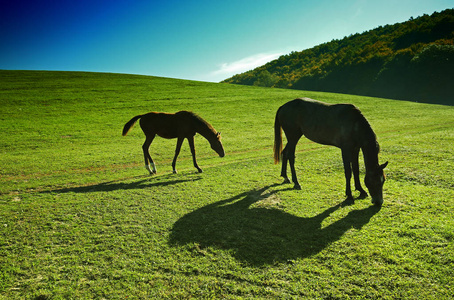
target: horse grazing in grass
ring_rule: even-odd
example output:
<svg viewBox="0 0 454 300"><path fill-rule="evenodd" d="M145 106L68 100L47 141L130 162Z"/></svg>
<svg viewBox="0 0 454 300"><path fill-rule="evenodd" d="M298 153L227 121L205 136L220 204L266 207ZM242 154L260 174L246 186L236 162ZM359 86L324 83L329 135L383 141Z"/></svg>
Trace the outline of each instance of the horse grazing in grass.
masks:
<svg viewBox="0 0 454 300"><path fill-rule="evenodd" d="M379 165L378 159L379 147L375 134L370 125L358 108L350 104L328 104L307 98L291 100L280 107L276 113L275 124L274 160L277 165L282 157L282 166L281 175L284 179L284 183L290 183L287 174L287 161L290 162L292 180L296 189L301 189L295 170L295 150L298 140L304 135L309 139L317 143L335 146L341 149L346 181L346 201L353 202L353 198L350 183L352 171L356 190L360 192L359 198L367 197L366 191L362 188L359 177L359 166L358 159L360 148L362 151L366 170L365 183L371 195L373 203L379 206L383 203L383 186L385 179L383 170L389 162ZM287 137L287 144L282 151L282 129Z"/></svg>
<svg viewBox="0 0 454 300"><path fill-rule="evenodd" d="M208 140L212 148L220 157L224 157L225 153L221 141L221 135L210 124L194 113L187 111L181 111L174 114L152 112L134 117L124 125L122 136L125 136L136 122L140 118L140 125L146 137L146 139L142 147L144 155L146 169L153 175L157 172L154 162L149 153L149 148L156 135L169 139L177 138L177 144L174 158L172 164L173 172L177 174L176 167L176 161L180 151L183 142L185 138L188 140L192 155L194 167L201 173L202 169L197 165L194 143L194 137L197 132ZM152 168L150 168L150 163Z"/></svg>

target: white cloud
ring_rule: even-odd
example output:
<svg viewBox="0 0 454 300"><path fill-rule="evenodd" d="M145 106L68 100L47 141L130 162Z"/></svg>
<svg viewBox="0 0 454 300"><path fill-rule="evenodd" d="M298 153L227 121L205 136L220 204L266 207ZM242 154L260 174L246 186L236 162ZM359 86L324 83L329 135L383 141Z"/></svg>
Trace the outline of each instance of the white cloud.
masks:
<svg viewBox="0 0 454 300"><path fill-rule="evenodd" d="M218 69L211 74L216 75L226 75L228 74L233 75L247 71L255 68L265 64L277 58L284 53L260 53L255 55L251 56L229 63L222 63Z"/></svg>

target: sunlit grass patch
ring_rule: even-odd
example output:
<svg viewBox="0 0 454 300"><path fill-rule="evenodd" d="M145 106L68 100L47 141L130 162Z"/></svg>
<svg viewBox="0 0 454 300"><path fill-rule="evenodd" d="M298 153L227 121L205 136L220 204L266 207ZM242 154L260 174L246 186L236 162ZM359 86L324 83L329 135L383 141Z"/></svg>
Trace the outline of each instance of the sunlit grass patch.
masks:
<svg viewBox="0 0 454 300"><path fill-rule="evenodd" d="M444 297L452 293L453 224L453 109L449 107L343 95L194 82L153 77L105 74L47 72L5 72L15 74L17 80L10 80L0 87L2 137L0 147L0 298L181 298L419 298ZM297 147L296 164L302 190L294 190L292 184L281 184L280 167L273 164L272 153L274 116L279 105L299 96L306 96L324 101L353 103L361 109L377 134L381 147L380 162L388 161L383 208L377 209L367 197L348 206L343 205L345 184L340 149L316 144L302 138ZM143 165L142 144L145 137L138 126L125 137L121 136L122 126L133 116L149 111L175 112L183 109L195 111L222 133L226 156L220 159L202 136L195 139L199 165L204 171L201 175L194 169L188 145L184 143L177 165L179 174L172 174L171 163L177 141L156 138L149 150L158 167L158 175L149 176ZM364 176L364 167L360 156L361 180Z"/></svg>

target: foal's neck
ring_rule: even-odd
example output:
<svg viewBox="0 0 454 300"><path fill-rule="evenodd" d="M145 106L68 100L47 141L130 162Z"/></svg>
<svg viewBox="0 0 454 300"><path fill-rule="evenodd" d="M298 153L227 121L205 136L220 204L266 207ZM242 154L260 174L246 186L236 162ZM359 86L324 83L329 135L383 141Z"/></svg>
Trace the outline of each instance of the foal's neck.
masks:
<svg viewBox="0 0 454 300"><path fill-rule="evenodd" d="M196 132L198 133L204 137L209 141L213 140L216 136L216 132L214 130L208 123L199 121L201 122L197 122L196 128Z"/></svg>

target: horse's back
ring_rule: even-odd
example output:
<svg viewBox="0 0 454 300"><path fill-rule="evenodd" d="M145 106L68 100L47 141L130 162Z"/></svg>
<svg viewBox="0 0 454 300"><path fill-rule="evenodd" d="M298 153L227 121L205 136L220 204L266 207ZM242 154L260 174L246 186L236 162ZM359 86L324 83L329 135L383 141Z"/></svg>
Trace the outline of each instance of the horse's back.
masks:
<svg viewBox="0 0 454 300"><path fill-rule="evenodd" d="M307 116L315 115L315 117L322 115L337 114L335 115L349 113L359 110L354 105L350 104L332 104L308 98L298 98L288 102L281 106L281 110L287 111L287 114L294 112L294 115L309 115Z"/></svg>
<svg viewBox="0 0 454 300"><path fill-rule="evenodd" d="M282 126L285 127L287 123L289 127L292 126L297 125L303 129L307 127L320 126L320 124L325 123L327 117L332 117L340 109L333 109L337 105L334 105L311 99L307 98L299 98L288 102L281 106L278 113Z"/></svg>
<svg viewBox="0 0 454 300"><path fill-rule="evenodd" d="M279 108L278 117L284 132L288 135L298 138L303 135L314 142L341 147L341 144L350 137L356 125L356 121L358 118L359 111L353 104L330 104L307 98L300 98L288 102Z"/></svg>

